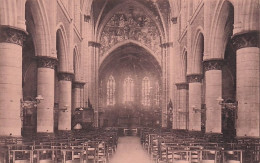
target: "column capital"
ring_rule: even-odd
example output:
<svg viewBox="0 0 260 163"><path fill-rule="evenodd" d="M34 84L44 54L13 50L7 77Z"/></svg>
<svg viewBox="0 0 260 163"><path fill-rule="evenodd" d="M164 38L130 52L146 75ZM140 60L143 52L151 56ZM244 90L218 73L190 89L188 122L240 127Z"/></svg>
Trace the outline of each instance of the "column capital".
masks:
<svg viewBox="0 0 260 163"><path fill-rule="evenodd" d="M16 44L22 46L23 46L23 43L26 39L26 35L29 34L25 31L21 29L10 26L2 25L0 27L0 43L11 43Z"/></svg>
<svg viewBox="0 0 260 163"><path fill-rule="evenodd" d="M238 33L232 36L232 41L233 45L236 50L243 48L250 47L258 47L259 49L259 31L246 31L248 32Z"/></svg>
<svg viewBox="0 0 260 163"><path fill-rule="evenodd" d="M188 83L191 83L202 82L202 78L203 78L202 74L189 74L188 76L187 74L187 79Z"/></svg>
<svg viewBox="0 0 260 163"><path fill-rule="evenodd" d="M84 22L85 22L89 23L91 18L91 16L89 15L84 15Z"/></svg>
<svg viewBox="0 0 260 163"><path fill-rule="evenodd" d="M100 48L101 46L101 44L97 42L93 41L89 41L88 44L88 46L97 47L95 48Z"/></svg>
<svg viewBox="0 0 260 163"><path fill-rule="evenodd" d="M59 72L58 75L58 80L61 81L59 80L68 81L72 81L74 77L74 74L69 72Z"/></svg>
<svg viewBox="0 0 260 163"><path fill-rule="evenodd" d="M56 66L58 62L57 58L45 57L38 57L37 59L38 63L37 61L38 68L46 68L55 69L55 65Z"/></svg>
<svg viewBox="0 0 260 163"><path fill-rule="evenodd" d="M177 90L185 89L188 90L189 88L189 87L188 83L176 83L175 85L177 86Z"/></svg>
<svg viewBox="0 0 260 163"><path fill-rule="evenodd" d="M73 88L79 88L83 89L85 84L85 82L79 81L74 81L72 87Z"/></svg>
<svg viewBox="0 0 260 163"><path fill-rule="evenodd" d="M163 43L159 46L162 48L166 48L174 46L173 45L173 43L171 42L164 42L166 43Z"/></svg>
<svg viewBox="0 0 260 163"><path fill-rule="evenodd" d="M209 59L211 60L207 60L203 61L204 69L205 71L216 70L222 70L222 68L224 61L221 59Z"/></svg>
<svg viewBox="0 0 260 163"><path fill-rule="evenodd" d="M171 20L173 24L177 24L177 22L178 18L176 17L172 17Z"/></svg>

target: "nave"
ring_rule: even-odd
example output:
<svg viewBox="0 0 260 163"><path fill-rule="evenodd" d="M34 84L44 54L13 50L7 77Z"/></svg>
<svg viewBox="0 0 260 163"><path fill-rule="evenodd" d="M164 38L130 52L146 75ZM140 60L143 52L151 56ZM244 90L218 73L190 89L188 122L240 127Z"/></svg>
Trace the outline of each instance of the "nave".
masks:
<svg viewBox="0 0 260 163"><path fill-rule="evenodd" d="M7 163L71 163L122 162L124 155L142 155L134 157L139 161L148 155L148 160L158 163L242 163L260 163L260 79L259 0L0 0L0 162ZM124 137L133 135L123 133L130 130L135 132L136 137ZM136 148L141 152L135 154Z"/></svg>
<svg viewBox="0 0 260 163"><path fill-rule="evenodd" d="M117 151L113 157L110 159L111 163L153 163L147 152L143 149L140 143L140 138L135 136L127 136L123 137L120 137L118 141L118 144Z"/></svg>
<svg viewBox="0 0 260 163"><path fill-rule="evenodd" d="M141 128L135 129L123 135L119 128L102 129L93 131L75 130L71 132L60 132L55 135L42 134L34 137L23 138L7 137L1 137L0 146L0 162L3 163L260 163L260 140L252 138L236 139L226 139L220 134L205 134L200 132L196 132L169 130L154 128Z"/></svg>

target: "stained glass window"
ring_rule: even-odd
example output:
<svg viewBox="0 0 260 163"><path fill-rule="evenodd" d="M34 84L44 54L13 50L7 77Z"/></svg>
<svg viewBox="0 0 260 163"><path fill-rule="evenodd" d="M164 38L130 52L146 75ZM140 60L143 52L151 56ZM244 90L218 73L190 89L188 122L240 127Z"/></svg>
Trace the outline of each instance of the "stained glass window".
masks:
<svg viewBox="0 0 260 163"><path fill-rule="evenodd" d="M115 103L115 81L113 76L110 76L107 83L107 105L114 105Z"/></svg>
<svg viewBox="0 0 260 163"><path fill-rule="evenodd" d="M124 87L124 102L132 102L134 98L134 83L132 78L128 77L124 80L123 89Z"/></svg>
<svg viewBox="0 0 260 163"><path fill-rule="evenodd" d="M145 77L142 82L142 104L145 106L150 106L150 81L148 77Z"/></svg>

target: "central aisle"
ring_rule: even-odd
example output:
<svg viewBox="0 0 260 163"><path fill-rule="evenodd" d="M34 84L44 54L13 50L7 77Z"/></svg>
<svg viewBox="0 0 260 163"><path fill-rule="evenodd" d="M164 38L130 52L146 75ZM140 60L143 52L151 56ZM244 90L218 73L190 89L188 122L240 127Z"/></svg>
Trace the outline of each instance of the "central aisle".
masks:
<svg viewBox="0 0 260 163"><path fill-rule="evenodd" d="M131 136L128 136L124 137L120 137L118 141L118 145L116 153L113 156L110 161L110 163L152 163L152 162L149 158L149 156L147 152L143 149L141 145L140 140L138 137Z"/></svg>

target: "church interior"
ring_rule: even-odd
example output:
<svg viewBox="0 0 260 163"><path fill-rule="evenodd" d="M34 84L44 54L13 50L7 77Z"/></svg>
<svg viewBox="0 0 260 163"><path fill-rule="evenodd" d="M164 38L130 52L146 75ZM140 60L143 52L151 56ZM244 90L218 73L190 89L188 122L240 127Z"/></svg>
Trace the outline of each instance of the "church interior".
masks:
<svg viewBox="0 0 260 163"><path fill-rule="evenodd" d="M260 0L0 0L0 163L7 163L260 163L260 55L259 44L260 18Z"/></svg>

